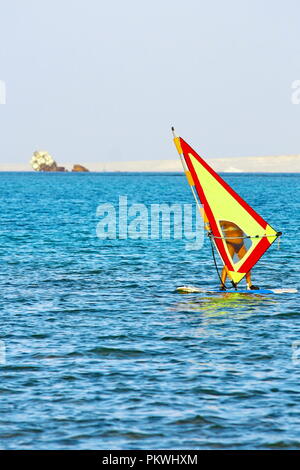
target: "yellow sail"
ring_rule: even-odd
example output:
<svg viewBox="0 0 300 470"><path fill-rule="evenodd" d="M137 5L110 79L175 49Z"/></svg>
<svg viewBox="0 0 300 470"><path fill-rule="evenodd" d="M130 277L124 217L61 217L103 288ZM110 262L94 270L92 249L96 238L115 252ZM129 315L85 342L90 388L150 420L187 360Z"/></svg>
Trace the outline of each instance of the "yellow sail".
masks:
<svg viewBox="0 0 300 470"><path fill-rule="evenodd" d="M193 149L181 137L175 137L174 142L183 162L188 181L194 193L196 192L202 205L199 209L204 220L205 226L213 240L230 278L235 285L246 275L257 262L263 254L281 233L276 231L228 185Z"/></svg>

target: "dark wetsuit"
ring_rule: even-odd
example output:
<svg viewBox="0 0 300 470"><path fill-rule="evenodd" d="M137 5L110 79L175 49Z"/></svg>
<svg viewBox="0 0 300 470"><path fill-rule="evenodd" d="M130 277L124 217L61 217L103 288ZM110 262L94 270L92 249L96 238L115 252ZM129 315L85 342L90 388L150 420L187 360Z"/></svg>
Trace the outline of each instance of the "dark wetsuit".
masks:
<svg viewBox="0 0 300 470"><path fill-rule="evenodd" d="M235 251L235 253L238 253L244 245L244 242L242 242L238 243L227 240L226 239L226 243L231 245L231 247L232 245Z"/></svg>

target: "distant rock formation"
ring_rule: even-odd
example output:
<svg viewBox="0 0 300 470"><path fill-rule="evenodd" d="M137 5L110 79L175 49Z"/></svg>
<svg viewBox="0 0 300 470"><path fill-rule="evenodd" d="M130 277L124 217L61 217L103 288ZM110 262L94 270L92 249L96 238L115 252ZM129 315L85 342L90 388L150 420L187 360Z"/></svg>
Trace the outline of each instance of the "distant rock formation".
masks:
<svg viewBox="0 0 300 470"><path fill-rule="evenodd" d="M66 172L68 171L64 166L59 166L49 153L46 151L35 151L30 161L31 166L35 171L42 172ZM74 164L72 171L75 172L89 172L89 170L83 166L78 164Z"/></svg>
<svg viewBox="0 0 300 470"><path fill-rule="evenodd" d="M50 154L46 151L35 151L30 161L32 167L35 171L52 172L56 172L58 167L57 164Z"/></svg>
<svg viewBox="0 0 300 470"><path fill-rule="evenodd" d="M74 164L72 171L73 172L89 172L89 170L83 166L78 164Z"/></svg>

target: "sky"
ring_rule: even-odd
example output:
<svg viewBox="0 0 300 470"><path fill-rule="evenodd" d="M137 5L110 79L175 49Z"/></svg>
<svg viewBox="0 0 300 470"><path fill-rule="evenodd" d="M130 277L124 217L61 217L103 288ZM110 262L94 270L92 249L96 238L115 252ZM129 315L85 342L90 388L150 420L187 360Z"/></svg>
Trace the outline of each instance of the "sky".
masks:
<svg viewBox="0 0 300 470"><path fill-rule="evenodd" d="M177 155L171 139L171 126L206 158L271 155L300 154L300 105L292 104L292 83L300 79L300 2L296 0L186 0L125 0L9 0L0 0L0 80L6 84L6 104L0 104L0 164L26 165L34 150L47 150L60 164L138 160L175 159Z"/></svg>

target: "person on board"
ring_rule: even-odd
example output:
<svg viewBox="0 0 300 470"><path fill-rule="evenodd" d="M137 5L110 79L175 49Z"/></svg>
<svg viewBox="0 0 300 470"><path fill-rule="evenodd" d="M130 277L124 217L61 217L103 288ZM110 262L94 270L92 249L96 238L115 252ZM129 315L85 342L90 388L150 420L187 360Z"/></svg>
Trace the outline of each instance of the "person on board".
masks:
<svg viewBox="0 0 300 470"><path fill-rule="evenodd" d="M220 225L225 238L226 244L230 255L233 260L235 253L239 259L243 258L247 251L245 244L244 234L242 230L234 223L229 221L220 221ZM259 287L252 284L251 277L251 270L246 275L247 290L259 290ZM227 268L224 266L221 277L221 281L220 290L226 290L225 284L227 277ZM209 222L206 215L204 210L202 214L204 221L204 225L206 230L211 231Z"/></svg>
<svg viewBox="0 0 300 470"><path fill-rule="evenodd" d="M233 259L235 254L237 255L239 259L243 258L247 251L245 244L244 234L242 230L238 226L232 222L228 221L221 221L220 223L222 231L224 235L227 248L232 259ZM260 288L252 284L251 277L251 270L246 275L247 289L252 290L257 290ZM227 276L227 268L224 266L221 277L221 283L220 290L226 290L225 284Z"/></svg>

